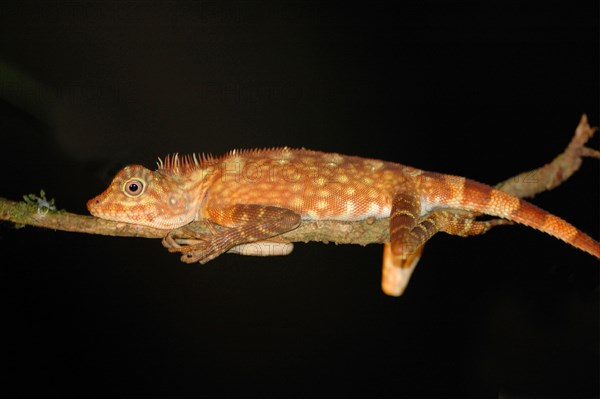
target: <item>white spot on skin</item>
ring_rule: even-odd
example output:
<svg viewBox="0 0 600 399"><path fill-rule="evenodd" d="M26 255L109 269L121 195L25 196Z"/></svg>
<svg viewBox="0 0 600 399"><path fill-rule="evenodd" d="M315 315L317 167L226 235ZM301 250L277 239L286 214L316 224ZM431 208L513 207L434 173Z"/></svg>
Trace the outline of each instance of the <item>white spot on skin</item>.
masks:
<svg viewBox="0 0 600 399"><path fill-rule="evenodd" d="M316 206L317 209L321 210L325 209L328 205L327 201L323 200L321 200L317 202L315 206Z"/></svg>
<svg viewBox="0 0 600 399"><path fill-rule="evenodd" d="M369 204L369 207L367 213L368 217L374 216L378 216L380 214L381 208L378 203L373 202Z"/></svg>
<svg viewBox="0 0 600 399"><path fill-rule="evenodd" d="M337 177L336 175L336 180L341 183L347 183L349 180L348 176L344 175L338 175Z"/></svg>
<svg viewBox="0 0 600 399"><path fill-rule="evenodd" d="M334 164L339 164L343 162L345 158L341 155L336 153L326 153L328 154L323 154L323 158L326 162Z"/></svg>
<svg viewBox="0 0 600 399"><path fill-rule="evenodd" d="M345 204L347 210L333 219L337 220L352 221L368 219L369 218L374 218L378 219L382 218L389 217L391 210L389 206L380 206L375 203L371 203L368 209L363 211L359 213L357 210L359 206L353 201L347 201Z"/></svg>
<svg viewBox="0 0 600 399"><path fill-rule="evenodd" d="M364 163L365 167L369 169L372 172L374 172L380 169L384 166L384 163L383 162L378 160L374 160L368 159L369 160L365 160Z"/></svg>
<svg viewBox="0 0 600 399"><path fill-rule="evenodd" d="M406 166L403 167L402 173L407 176L415 177L420 176L423 172L423 171L418 169Z"/></svg>
<svg viewBox="0 0 600 399"><path fill-rule="evenodd" d="M423 216L429 213L433 210L436 209L438 204L435 200L430 202L425 197L421 197L420 205L421 207L420 212L420 216Z"/></svg>
<svg viewBox="0 0 600 399"><path fill-rule="evenodd" d="M346 209L345 211L346 215L353 215L355 212L356 208L356 204L354 201L348 200L345 205L346 205Z"/></svg>
<svg viewBox="0 0 600 399"><path fill-rule="evenodd" d="M302 219L307 220L317 220L318 218L318 213L314 210L311 209L311 210L306 211L306 214L302 216Z"/></svg>
<svg viewBox="0 0 600 399"><path fill-rule="evenodd" d="M300 197L296 197L292 199L291 204L294 207L299 208L303 206L304 204L304 200Z"/></svg>
<svg viewBox="0 0 600 399"><path fill-rule="evenodd" d="M442 197L438 195L439 196L435 196L430 200L423 195L420 200L421 207L420 216L425 215L436 209L447 207L454 205L447 202L449 201L444 201ZM459 205L454 204L456 208Z"/></svg>
<svg viewBox="0 0 600 399"><path fill-rule="evenodd" d="M349 195L354 195L356 191L356 188L354 187L347 187L345 191L346 194Z"/></svg>

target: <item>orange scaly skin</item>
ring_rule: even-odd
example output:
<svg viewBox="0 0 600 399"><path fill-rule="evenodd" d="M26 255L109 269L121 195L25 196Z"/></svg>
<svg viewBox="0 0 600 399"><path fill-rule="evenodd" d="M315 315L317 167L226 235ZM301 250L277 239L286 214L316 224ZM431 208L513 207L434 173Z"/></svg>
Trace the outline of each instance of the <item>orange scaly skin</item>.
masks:
<svg viewBox="0 0 600 399"><path fill-rule="evenodd" d="M438 231L464 236L483 233L495 225L505 223L501 220L478 221L460 212L471 211L497 217L538 229L600 259L600 244L567 222L523 200L483 184L461 177L428 172L395 163L351 156L300 149L279 148L275 149L234 151L220 157L167 157L154 172L139 165L127 166L118 173L107 190L87 203L89 211L97 217L171 230L162 242L173 252L181 252L183 261L204 263L229 250L241 252L248 243L268 243L282 246L288 254L292 246L274 237L296 228L302 220L333 220L350 221L390 217L390 243L385 244L384 253L382 287L387 294L396 296L402 293L428 239ZM186 239L178 236L172 231L193 221L203 221L223 227Z"/></svg>

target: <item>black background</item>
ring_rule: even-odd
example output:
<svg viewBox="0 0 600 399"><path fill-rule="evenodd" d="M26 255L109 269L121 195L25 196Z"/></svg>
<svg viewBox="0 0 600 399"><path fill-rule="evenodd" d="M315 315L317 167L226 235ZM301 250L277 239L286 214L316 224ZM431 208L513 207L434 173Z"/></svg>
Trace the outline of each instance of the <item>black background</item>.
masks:
<svg viewBox="0 0 600 399"><path fill-rule="evenodd" d="M171 153L208 152L219 154L233 148L293 146L379 158L494 183L519 172L543 165L564 149L583 112L598 126L598 2L414 2L392 7L380 2L346 3L241 1L237 2L50 1L45 3L3 2L0 8L0 146L3 159L0 196L15 199L43 188L63 209L86 214L85 202L104 189L117 169L130 162L153 166L156 157ZM298 244L290 257L258 258L224 255L204 266L186 266L154 240L100 237L30 228L16 229L4 222L0 227L3 298L3 358L10 372L2 390L25 393L37 390L66 393L123 392L200 395L209 393L251 396L275 394L285 397L343 396L353 393L375 397L437 397L453 393L468 397L595 397L598 393L598 261L534 230L516 226L498 228L484 236L465 239L439 234L430 243L403 298L390 298L379 292L381 246L337 246L318 243ZM598 161L588 160L574 177L552 192L539 195L533 201L598 238Z"/></svg>

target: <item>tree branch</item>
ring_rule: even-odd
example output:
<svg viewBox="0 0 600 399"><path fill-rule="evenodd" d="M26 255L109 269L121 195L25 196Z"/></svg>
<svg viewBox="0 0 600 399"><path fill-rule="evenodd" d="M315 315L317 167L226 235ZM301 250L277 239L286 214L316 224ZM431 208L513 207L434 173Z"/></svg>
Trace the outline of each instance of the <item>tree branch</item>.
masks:
<svg viewBox="0 0 600 399"><path fill-rule="evenodd" d="M63 211L55 211L41 192L41 197L29 195L27 202L18 202L0 198L0 220L12 222L18 227L28 225L58 230L103 235L154 238L163 238L169 231L149 227L105 220L89 216L79 215ZM541 192L553 189L572 176L580 168L583 157L600 158L600 152L584 146L597 129L590 126L584 113L571 141L563 153L547 164L539 168L519 174L500 183L496 187L518 197L532 197ZM376 220L372 219L353 222L331 221L322 221L304 222L296 229L280 236L290 242L303 242L314 241L364 245L372 243L383 243L389 241L389 218ZM192 223L192 228L199 231L206 231L206 227L201 223ZM471 213L473 218L478 215Z"/></svg>

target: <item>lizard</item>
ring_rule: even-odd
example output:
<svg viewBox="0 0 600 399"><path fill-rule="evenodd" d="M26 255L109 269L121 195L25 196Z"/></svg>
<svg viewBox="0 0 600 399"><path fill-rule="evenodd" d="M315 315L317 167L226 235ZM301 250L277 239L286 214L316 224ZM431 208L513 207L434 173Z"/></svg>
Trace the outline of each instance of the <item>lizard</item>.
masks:
<svg viewBox="0 0 600 399"><path fill-rule="evenodd" d="M390 240L384 244L381 288L385 294L397 297L403 293L427 241L438 232L462 236L482 234L498 224L518 223L538 230L561 240L600 259L600 243L564 220L520 198L482 183L459 176L431 172L393 162L311 150L282 148L234 150L220 156L205 155L171 155L159 160L154 171L139 165L129 165L120 170L105 191L87 202L88 211L94 216L115 221L137 224L167 230L162 244L171 252L181 252L183 262L203 264L226 252L247 254L244 249L252 245L263 244L280 249L254 255L284 255L291 252L293 244L282 240L279 235L297 228L302 221L336 220L349 222L368 219L389 218ZM200 233L182 229L194 220L207 224L208 232ZM473 215L479 214L493 216L492 220L476 220Z"/></svg>

